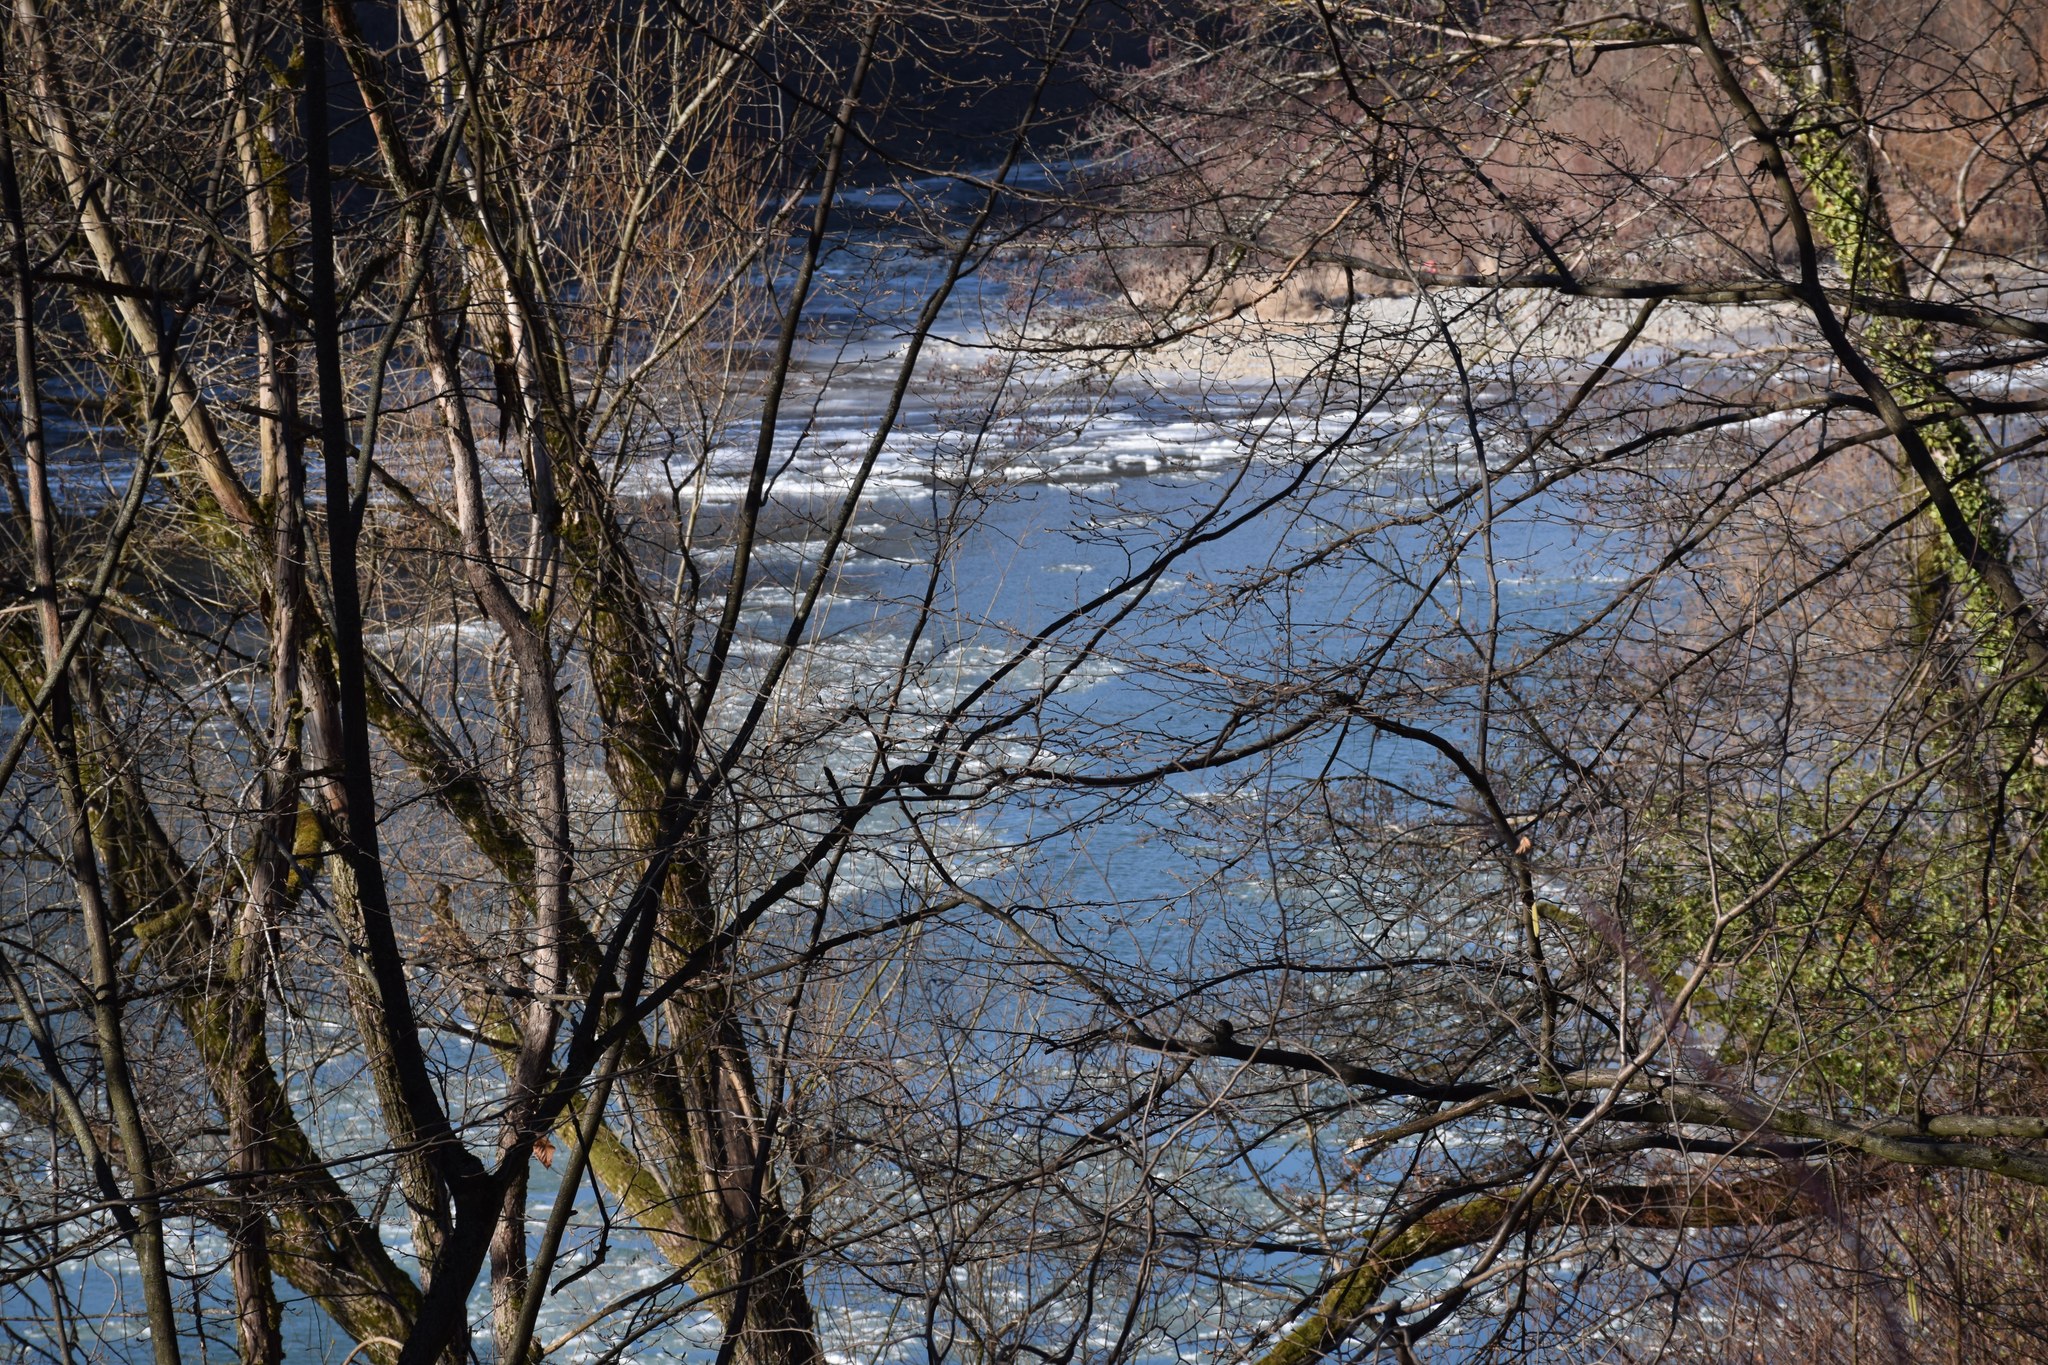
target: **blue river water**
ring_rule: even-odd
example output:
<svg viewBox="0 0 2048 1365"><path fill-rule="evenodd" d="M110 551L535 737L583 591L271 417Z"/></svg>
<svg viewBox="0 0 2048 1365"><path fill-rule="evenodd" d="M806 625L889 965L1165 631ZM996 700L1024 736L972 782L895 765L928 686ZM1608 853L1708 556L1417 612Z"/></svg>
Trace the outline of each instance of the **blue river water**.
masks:
<svg viewBox="0 0 2048 1365"><path fill-rule="evenodd" d="M844 669L843 691L857 690L873 661L896 658L918 622L922 701L935 715L1023 642L1088 603L1094 610L1065 627L1005 686L1020 699L1061 669L1072 670L1029 727L972 756L989 767L1100 775L1174 762L1220 730L1235 705L1315 677L1331 687L1372 674L1360 654L1407 631L1447 652L1473 623L1497 618L1510 647L1535 641L1612 593L1635 553L1554 500L1527 498L1477 532L1473 499L1438 517L1421 513L1470 487L1483 455L1456 389L1442 375L1156 368L1121 372L1059 356L1022 361L1006 341L1019 282L992 273L967 279L941 316L900 421L884 442L846 559L832 582L812 666ZM1057 898L1069 909L1060 930L1137 977L1188 952L1189 844L1167 836L1175 803L1214 800L1334 763L1397 777L1420 762L1413 749L1334 733L1318 743L1174 778L1137 800L1051 784L987 802L958 829L959 865L986 887ZM764 551L744 624L759 641L774 637L822 542L812 519L830 512L868 443L905 344L902 323L936 279L935 260L884 241L849 239L832 256L776 444L777 541ZM742 489L752 431L743 417L706 458L632 448L621 454L621 496L646 499L651 513L688 504L714 516ZM64 1272L82 1336L119 1358L143 1358L123 1252L116 1248ZM923 1359L927 1350L884 1298L821 1290L824 1331L834 1360ZM671 1270L643 1239L619 1232L596 1267L546 1305L539 1337L553 1341L593 1309ZM321 1136L337 1149L373 1153L378 1136L345 1055L309 1073L302 1083L328 1092ZM675 1360L716 1351L716 1324L699 1312L634 1343L624 1360ZM312 1305L293 1302L287 1320L292 1360L339 1362L350 1349ZM227 1290L218 1237L196 1234L176 1250L216 1314ZM1478 435L1510 447L1533 413L1493 396ZM483 1101L498 1081L455 1037L435 1038L450 1072L473 1071ZM587 1193L567 1265L590 1259L598 1242L598 1211ZM83 458L68 474L67 495L86 502L108 490ZM536 1165L531 1199L536 1232L554 1193L552 1170ZM599 1360L606 1347L598 1334L564 1346L562 1360ZM402 1216L386 1207L383 1225L394 1250L410 1251ZM224 1339L193 1339L187 1359L220 1358ZM947 536L946 569L933 589L929 572L941 528ZM479 1288L478 1351L489 1353L488 1302ZM1019 1002L1015 1013L1044 1025L1060 1013ZM1228 742L1257 739L1257 720ZM31 1280L14 1291L45 1302Z"/></svg>

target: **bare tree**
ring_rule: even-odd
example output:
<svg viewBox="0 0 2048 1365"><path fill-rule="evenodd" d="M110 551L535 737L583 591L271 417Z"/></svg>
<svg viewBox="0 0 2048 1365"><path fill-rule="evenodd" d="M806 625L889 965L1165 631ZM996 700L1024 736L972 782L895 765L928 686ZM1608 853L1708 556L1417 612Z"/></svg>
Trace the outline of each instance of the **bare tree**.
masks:
<svg viewBox="0 0 2048 1365"><path fill-rule="evenodd" d="M2012 1262L1948 1274L1937 1313L1922 1268L1977 1218L2031 1227L2008 1182L2040 1183L2039 1028L2040 953L2033 931L2042 637L2030 559L2038 336L2040 23L2035 9L1685 5L1621 15L1569 6L1302 6L1172 23L1161 61L1124 83L1100 133L1134 169L1118 210L1094 221L1092 282L1137 304L1122 345L1292 349L1328 431L1332 388L1373 437L1307 538L1237 578L1225 603L1291 593L1282 650L1211 653L1202 662L1278 732L1318 737L1268 769L1225 846L1260 862L1271 906L1219 948L1205 980L1106 994L1104 1035L1208 1066L1251 1132L1303 1128L1275 1186L1271 1225L1328 1245L1334 1268L1274 1326L1267 1361L1306 1362L1355 1342L1398 1355L1454 1327L1466 1354L1796 1350L1787 1302L1825 1303L1814 1355L2034 1347L2041 1319L2008 1297ZM1675 1291L1641 1272L1674 1255L1706 1284ZM1917 1186L1901 1166L1989 1173ZM1238 922L1244 893L1217 891L1218 914Z"/></svg>
<svg viewBox="0 0 2048 1365"><path fill-rule="evenodd" d="M2043 16L2030 6L1415 5L876 7L129 1L12 3L0 90L18 416L9 433L8 750L7 1028L6 1330L49 1360L204 1353L418 1362L658 1347L768 1363L860 1355L1313 1361L1329 1356L1849 1359L2039 1351L2043 1097L2038 491Z"/></svg>

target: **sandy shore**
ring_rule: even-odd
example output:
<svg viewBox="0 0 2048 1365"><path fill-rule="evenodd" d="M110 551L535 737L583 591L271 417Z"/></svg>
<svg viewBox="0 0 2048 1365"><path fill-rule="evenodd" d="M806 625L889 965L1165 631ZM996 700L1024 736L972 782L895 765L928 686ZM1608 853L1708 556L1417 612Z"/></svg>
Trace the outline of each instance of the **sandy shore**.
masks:
<svg viewBox="0 0 2048 1365"><path fill-rule="evenodd" d="M1625 335L1643 306L1637 301L1578 298L1538 290L1441 289L1358 299L1347 309L1295 310L1294 316L1255 300L1218 317L1112 317L1107 312L1038 317L1014 340L1053 359L1162 383L1286 384L1336 365L1370 371L1430 373L1455 369L1451 342L1468 367L1493 368L1511 362L1597 363ZM1666 301L1658 306L1630 349L1627 367L1640 370L1673 361L1752 356L1783 349L1821 356L1826 348L1802 306L1783 302L1707 305ZM1999 305L2018 312L2019 299L2006 297Z"/></svg>

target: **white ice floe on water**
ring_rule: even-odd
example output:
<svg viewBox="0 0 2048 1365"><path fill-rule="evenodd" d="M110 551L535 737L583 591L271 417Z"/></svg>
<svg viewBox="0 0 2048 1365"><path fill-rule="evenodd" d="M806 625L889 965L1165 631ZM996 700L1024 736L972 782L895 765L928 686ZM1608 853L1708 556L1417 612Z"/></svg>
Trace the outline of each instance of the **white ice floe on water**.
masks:
<svg viewBox="0 0 2048 1365"><path fill-rule="evenodd" d="M908 411L883 437L838 422L828 426L791 416L779 424L761 475L764 496L783 503L842 498L859 482L867 495L1051 481L1101 481L1220 470L1250 459L1283 464L1357 448L1380 456L1421 436L1438 437L1435 410L1413 405L1391 410L1335 409L1301 418L1284 412L1246 414L1247 395L1188 395L1176 400L1066 408L1050 403L1019 412L961 415L959 405ZM622 497L672 498L713 506L742 501L753 483L757 433L741 425L711 450L653 454L624 461L615 487ZM1446 433L1447 450L1463 439Z"/></svg>

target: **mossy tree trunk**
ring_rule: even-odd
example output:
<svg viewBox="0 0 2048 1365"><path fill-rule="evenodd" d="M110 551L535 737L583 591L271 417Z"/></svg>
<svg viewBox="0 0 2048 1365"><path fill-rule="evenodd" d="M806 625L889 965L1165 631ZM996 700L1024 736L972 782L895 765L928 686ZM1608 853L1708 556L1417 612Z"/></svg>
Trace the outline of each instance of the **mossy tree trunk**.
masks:
<svg viewBox="0 0 2048 1365"><path fill-rule="evenodd" d="M1798 65L1784 65L1774 74L1800 100L1799 133L1787 141L1811 201L1811 223L1830 250L1850 296L1909 300L1913 287L1906 253L1897 238L1877 147L1872 138L1844 6L1824 0L1796 0L1797 28L1804 40ZM1987 447L1937 370L1937 337L1929 324L1909 317L1868 316L1860 335L1869 363L1916 423L1976 536L1978 552L2010 568L2012 557L2005 508L1990 480ZM2013 624L1997 595L1931 513L1911 560L1910 606L1916 639L1938 663L1936 685L1955 693L1998 682L2017 662ZM1990 720L1995 730L2029 732L2048 698L2038 680L2029 678L1999 690ZM1910 500L1924 496L1918 479L1902 460L1901 478ZM2040 787L2030 762L2022 767L2022 783Z"/></svg>

